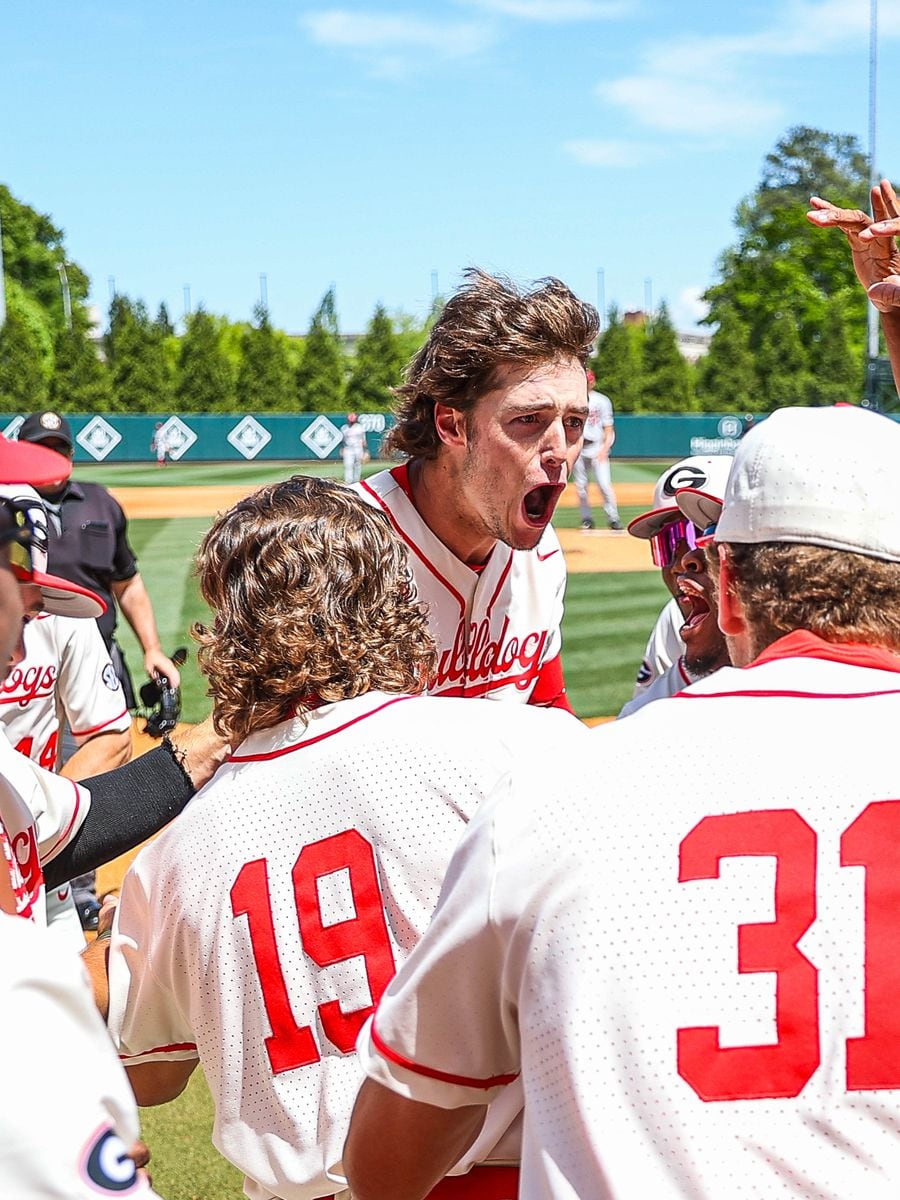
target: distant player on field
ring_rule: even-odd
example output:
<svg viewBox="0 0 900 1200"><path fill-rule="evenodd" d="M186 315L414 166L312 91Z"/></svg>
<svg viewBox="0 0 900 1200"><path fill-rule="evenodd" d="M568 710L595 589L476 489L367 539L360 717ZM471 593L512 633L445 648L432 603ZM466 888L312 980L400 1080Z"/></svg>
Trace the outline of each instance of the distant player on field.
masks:
<svg viewBox="0 0 900 1200"><path fill-rule="evenodd" d="M350 412L347 416L346 422L341 428L342 445L341 454L343 462L345 484L354 484L359 482L363 463L368 460L368 454L366 433L355 412Z"/></svg>
<svg viewBox="0 0 900 1200"><path fill-rule="evenodd" d="M897 850L900 840L895 734L900 722L900 510L896 502L900 424L852 407L777 410L739 443L712 552L719 575L719 617L735 664L629 719L595 729L562 780L538 758L525 761L506 792L481 806L453 859L434 922L383 998L358 1047L369 1075L357 1103L344 1161L354 1200L407 1200L425 1195L478 1129L486 1102L517 1080L526 1094L520 1200L818 1197L894 1200L900 1186L900 1036L897 1027ZM598 803L595 768L600 761L607 803Z"/></svg>
<svg viewBox="0 0 900 1200"><path fill-rule="evenodd" d="M506 785L511 764L545 743L560 764L588 731L566 714L419 696L435 665L434 646L411 582L405 548L386 520L344 487L328 481L299 477L259 490L217 520L203 542L198 561L201 589L214 617L201 636L200 661L211 685L216 723L235 745L232 757L176 823L140 854L124 881L109 956L109 1024L141 1104L158 1104L178 1096L199 1060L215 1100L215 1145L245 1173L250 1197L308 1200L344 1192L338 1163L360 1074L354 1048L359 1028L430 919L452 850L481 800ZM473 1177L498 1182L510 1173L498 1164L518 1157L517 1131L508 1129L519 1108L518 1095L499 1107L460 1169L479 1161Z"/></svg>
<svg viewBox="0 0 900 1200"><path fill-rule="evenodd" d="M593 371L587 370L589 412L585 426L583 448L573 467L573 478L579 501L582 529L593 529L595 525L589 499L589 475L593 473L601 493L609 528L619 531L622 527L611 477L610 454L615 438L614 420L612 404L608 396L595 388L596 378Z"/></svg>
<svg viewBox="0 0 900 1200"><path fill-rule="evenodd" d="M597 313L557 280L543 280L528 292L480 271L470 269L463 287L446 303L424 347L416 355L398 392L398 419L387 440L387 448L409 456L405 464L372 476L358 486L361 495L387 515L407 546L419 594L428 606L430 627L438 648L438 666L430 691L439 695L480 697L567 708L560 653L566 568L560 544L549 523L580 450L588 408L585 362L598 329Z"/></svg>

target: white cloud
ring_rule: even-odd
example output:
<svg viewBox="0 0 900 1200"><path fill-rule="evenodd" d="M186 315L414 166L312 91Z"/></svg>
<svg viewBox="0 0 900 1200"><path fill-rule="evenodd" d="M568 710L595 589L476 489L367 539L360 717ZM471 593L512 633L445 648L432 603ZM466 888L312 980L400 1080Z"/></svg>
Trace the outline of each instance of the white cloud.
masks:
<svg viewBox="0 0 900 1200"><path fill-rule="evenodd" d="M445 58L463 58L477 55L495 39L493 33L486 25L476 22L440 22L418 17L388 14L362 13L339 9L311 13L300 20L317 44L373 53L382 66L402 62L403 51L428 51Z"/></svg>
<svg viewBox="0 0 900 1200"><path fill-rule="evenodd" d="M658 157L654 149L630 141L611 139L573 139L563 143L563 150L577 161L585 165L603 167L634 167L642 164L650 158Z"/></svg>
<svg viewBox="0 0 900 1200"><path fill-rule="evenodd" d="M597 92L646 127L669 133L705 135L751 131L771 123L781 115L781 105L769 95L762 94L755 79L762 61L827 54L851 44L866 44L869 33L869 0L787 0L771 26L745 34L723 35L690 35L644 46L637 72L598 85ZM900 0L883 0L879 12L879 32L885 38L900 35Z"/></svg>
<svg viewBox="0 0 900 1200"><path fill-rule="evenodd" d="M634 0L465 0L469 5L491 13L544 23L560 23L572 21L583 21L616 19L630 13L635 7Z"/></svg>

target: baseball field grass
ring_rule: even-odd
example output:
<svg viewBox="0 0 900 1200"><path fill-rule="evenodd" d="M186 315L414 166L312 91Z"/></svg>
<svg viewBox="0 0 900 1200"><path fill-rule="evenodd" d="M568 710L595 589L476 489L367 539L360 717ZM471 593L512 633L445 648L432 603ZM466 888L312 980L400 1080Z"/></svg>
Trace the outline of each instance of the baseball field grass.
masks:
<svg viewBox="0 0 900 1200"><path fill-rule="evenodd" d="M584 718L613 717L631 693L634 677L650 629L667 595L657 570L571 573L567 589L563 657L569 694L576 712ZM203 718L210 708L189 633L192 624L207 617L193 570L192 557L212 517L185 516L129 520L130 536L155 609L164 648L170 653L178 645L190 646L190 656L183 670L183 719L192 723ZM143 1136L151 1148L154 1186L164 1200L241 1200L241 1176L211 1146L213 1107L202 1073L199 1069L178 1101L142 1112ZM181 464L161 470L153 466L77 467L75 476L113 487L195 487L243 484L250 488L299 472L336 476L339 464ZM653 483L666 463L614 463L613 476L616 483ZM144 679L142 656L129 628L120 626L121 640L137 684ZM578 508L560 507L553 522L560 530L577 529L580 523ZM620 511L624 523L637 514L643 506L626 506ZM594 511L599 528L606 524L598 504Z"/></svg>

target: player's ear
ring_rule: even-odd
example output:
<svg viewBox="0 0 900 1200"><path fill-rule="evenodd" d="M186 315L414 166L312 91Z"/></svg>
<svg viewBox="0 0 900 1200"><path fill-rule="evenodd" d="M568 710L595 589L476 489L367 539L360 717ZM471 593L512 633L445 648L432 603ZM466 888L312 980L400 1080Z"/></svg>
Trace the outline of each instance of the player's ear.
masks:
<svg viewBox="0 0 900 1200"><path fill-rule="evenodd" d="M734 590L734 577L728 547L721 545L717 547L719 556L718 593L718 622L720 630L726 635L736 637L746 632L746 622L743 607Z"/></svg>
<svg viewBox="0 0 900 1200"><path fill-rule="evenodd" d="M449 446L465 446L467 442L467 436L465 414L460 410L441 403L436 402L434 406L434 422L438 436L443 443Z"/></svg>

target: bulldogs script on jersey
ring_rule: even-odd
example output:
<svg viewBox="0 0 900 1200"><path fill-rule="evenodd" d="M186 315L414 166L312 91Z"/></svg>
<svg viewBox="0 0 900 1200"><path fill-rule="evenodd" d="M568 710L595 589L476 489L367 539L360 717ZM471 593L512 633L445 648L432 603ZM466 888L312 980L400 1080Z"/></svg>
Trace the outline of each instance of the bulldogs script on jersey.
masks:
<svg viewBox="0 0 900 1200"><path fill-rule="evenodd" d="M439 650L438 672L431 692L446 696L487 697L528 701L542 666L560 654L566 563L554 530L549 526L534 551L515 551L499 542L483 570L477 573L453 555L421 519L410 498L406 465L374 475L356 487L362 498L385 513L408 548L419 596L428 605L430 626Z"/></svg>
<svg viewBox="0 0 900 1200"><path fill-rule="evenodd" d="M0 721L13 747L48 770L56 770L61 717L65 716L78 746L97 733L126 731L131 724L122 690L95 621L44 615L26 624L24 635L26 657L13 667L0 687Z"/></svg>

